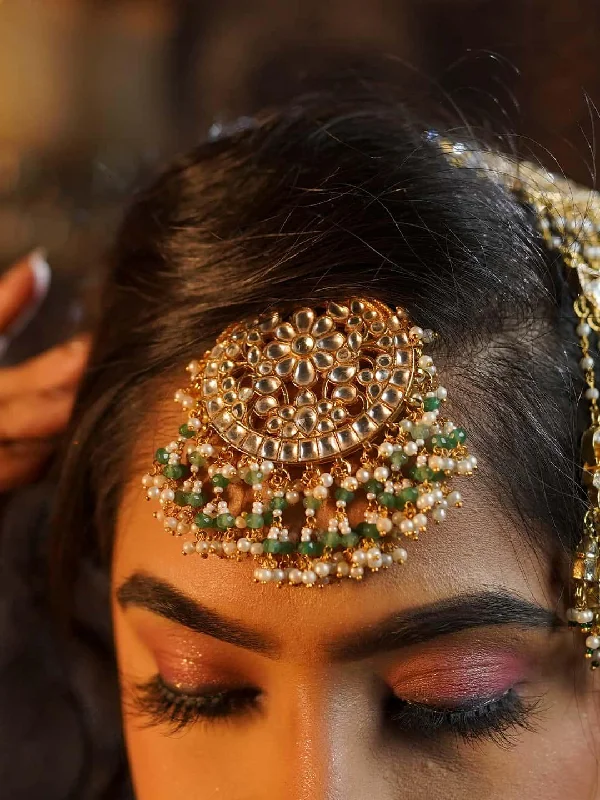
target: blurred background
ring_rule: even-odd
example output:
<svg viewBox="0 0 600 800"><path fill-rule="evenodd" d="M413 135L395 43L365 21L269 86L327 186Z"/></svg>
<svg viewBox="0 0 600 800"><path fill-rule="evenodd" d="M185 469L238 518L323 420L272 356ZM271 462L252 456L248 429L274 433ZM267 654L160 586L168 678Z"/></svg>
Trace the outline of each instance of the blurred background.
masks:
<svg viewBox="0 0 600 800"><path fill-rule="evenodd" d="M589 183L594 167L594 134L598 130L600 5L596 0L413 0L218 0L0 0L0 267L37 245L46 248L54 275L52 302L26 347L61 338L82 322L80 299L93 297L104 253L120 211L132 188L175 152L219 130L220 126L319 83L321 76L349 72L392 83L413 94L434 90L478 124L515 132L530 141L532 150L553 169L558 165L572 177Z"/></svg>

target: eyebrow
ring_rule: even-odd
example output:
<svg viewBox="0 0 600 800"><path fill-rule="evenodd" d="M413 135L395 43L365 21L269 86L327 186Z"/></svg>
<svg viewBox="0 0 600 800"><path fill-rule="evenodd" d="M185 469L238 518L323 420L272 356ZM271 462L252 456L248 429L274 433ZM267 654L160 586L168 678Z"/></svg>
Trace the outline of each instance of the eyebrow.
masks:
<svg viewBox="0 0 600 800"><path fill-rule="evenodd" d="M482 627L512 625L523 628L551 630L564 625L556 613L503 590L486 590L480 592L462 594L430 604L393 613L378 622L344 634L326 645L325 652L336 662L356 660L427 642L442 636ZM281 657L282 648L276 640L253 628L227 617L187 596L168 582L146 573L136 571L116 590L116 598L122 608L135 607L144 609L183 626L194 632L276 659Z"/></svg>

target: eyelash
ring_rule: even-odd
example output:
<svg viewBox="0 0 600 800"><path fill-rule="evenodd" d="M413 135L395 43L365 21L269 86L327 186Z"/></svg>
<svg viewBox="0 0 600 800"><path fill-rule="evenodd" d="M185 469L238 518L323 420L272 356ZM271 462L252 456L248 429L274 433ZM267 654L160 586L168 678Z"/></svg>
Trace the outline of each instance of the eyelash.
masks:
<svg viewBox="0 0 600 800"><path fill-rule="evenodd" d="M519 730L533 730L533 717L539 706L539 699L525 700L511 689L499 697L472 702L467 706L447 709L409 702L392 695L388 697L385 708L385 719L396 735L409 733L426 738L450 734L471 742L488 738L500 746L514 745L514 734ZM149 726L166 725L173 734L198 723L211 724L229 722L249 715L258 710L261 691L251 687L225 688L203 693L189 694L169 686L159 674L146 683L136 686L134 694L134 711L147 719Z"/></svg>

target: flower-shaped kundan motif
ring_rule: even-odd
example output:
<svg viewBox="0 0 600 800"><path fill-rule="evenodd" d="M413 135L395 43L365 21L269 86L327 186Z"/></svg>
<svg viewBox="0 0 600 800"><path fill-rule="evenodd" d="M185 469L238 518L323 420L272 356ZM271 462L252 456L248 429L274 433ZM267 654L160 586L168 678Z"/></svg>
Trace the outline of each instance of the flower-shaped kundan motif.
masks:
<svg viewBox="0 0 600 800"><path fill-rule="evenodd" d="M294 314L290 322L283 322L275 327L272 333L272 339L262 347L257 365L257 373L266 375L268 370L273 378L291 382L300 389L314 385L321 377L337 384L347 383L355 376L357 369L356 359L362 340L361 334L355 330L348 335L337 329L335 320L327 313L316 318L312 309L301 309ZM266 381L264 386L271 390L276 380ZM259 381L256 388L261 393L262 386Z"/></svg>
<svg viewBox="0 0 600 800"><path fill-rule="evenodd" d="M311 390L303 390L296 397L292 404L286 405L273 405L266 403L259 405L259 411L268 408L265 429L270 435L280 435L285 438L290 438L310 436L316 433L323 434L329 433L336 429L348 416L348 412L342 403L328 400L319 400Z"/></svg>

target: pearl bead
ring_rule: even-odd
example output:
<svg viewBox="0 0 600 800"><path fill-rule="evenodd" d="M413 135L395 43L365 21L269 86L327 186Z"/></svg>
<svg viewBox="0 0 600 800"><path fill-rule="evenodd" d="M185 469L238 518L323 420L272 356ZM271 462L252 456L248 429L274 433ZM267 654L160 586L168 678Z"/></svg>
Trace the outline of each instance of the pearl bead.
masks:
<svg viewBox="0 0 600 800"><path fill-rule="evenodd" d="M464 475L469 472L471 468L471 464L466 459L458 461L457 466L457 473L460 475Z"/></svg>
<svg viewBox="0 0 600 800"><path fill-rule="evenodd" d="M422 530L426 528L427 524L427 517L421 513L417 513L413 518L413 523L416 529Z"/></svg>
<svg viewBox="0 0 600 800"><path fill-rule="evenodd" d="M462 495L458 490L454 490L448 494L446 499L449 505L454 506L459 506L462 502Z"/></svg>
<svg viewBox="0 0 600 800"><path fill-rule="evenodd" d="M580 365L583 370L589 370L593 368L594 366L594 359L589 356L585 356L587 357L582 358L580 362Z"/></svg>
<svg viewBox="0 0 600 800"><path fill-rule="evenodd" d="M443 465L443 458L436 455L431 455L428 460L428 466L435 471L442 469Z"/></svg>
<svg viewBox="0 0 600 800"><path fill-rule="evenodd" d="M183 408L186 409L192 409L195 404L195 402L193 398L187 395L182 399L181 403Z"/></svg>
<svg viewBox="0 0 600 800"><path fill-rule="evenodd" d="M403 431L408 432L412 429L413 425L413 422L409 419L403 419L399 424L399 426Z"/></svg>
<svg viewBox="0 0 600 800"><path fill-rule="evenodd" d="M237 551L237 542L233 541L227 541L223 543L223 552L228 556L234 555Z"/></svg>
<svg viewBox="0 0 600 800"><path fill-rule="evenodd" d="M163 490L162 491L160 495L161 500L168 502L169 501L173 501L175 496L175 494L173 490L168 488Z"/></svg>
<svg viewBox="0 0 600 800"><path fill-rule="evenodd" d="M195 545L195 549L198 554L200 554L207 553L209 548L208 542L204 541L198 541Z"/></svg>
<svg viewBox="0 0 600 800"><path fill-rule="evenodd" d="M152 476L148 474L142 478L142 486L147 488L152 486L153 484L153 476Z"/></svg>
<svg viewBox="0 0 600 800"><path fill-rule="evenodd" d="M383 560L381 554L377 556L368 557L367 564L371 569L376 570L380 569L383 564Z"/></svg>
<svg viewBox="0 0 600 800"><path fill-rule="evenodd" d="M343 488L353 492L357 490L358 486L358 481L354 476L349 476L344 479L342 484Z"/></svg>
<svg viewBox="0 0 600 800"><path fill-rule="evenodd" d="M198 418L194 417L190 417L187 424L189 428L195 430L199 430L201 426L201 422Z"/></svg>
<svg viewBox="0 0 600 800"><path fill-rule="evenodd" d="M302 582L306 585L311 585L315 583L317 579L316 573L312 570L304 570L302 573Z"/></svg>
<svg viewBox="0 0 600 800"><path fill-rule="evenodd" d="M352 555L352 562L357 565L362 565L366 562L367 558L367 553L363 550L356 550Z"/></svg>
<svg viewBox="0 0 600 800"><path fill-rule="evenodd" d="M594 618L594 612L590 610L585 610L581 612L581 618L582 622L587 623L592 622Z"/></svg>
<svg viewBox="0 0 600 800"><path fill-rule="evenodd" d="M390 457L394 451L394 447L392 443L385 440L379 447L378 451L381 456L386 457Z"/></svg>
<svg viewBox="0 0 600 800"><path fill-rule="evenodd" d="M403 449L406 455L413 456L417 454L418 448L417 444L413 441L410 441L405 444Z"/></svg>
<svg viewBox="0 0 600 800"><path fill-rule="evenodd" d="M388 478L389 474L389 469L384 466L378 466L374 471L373 475L375 480L383 482Z"/></svg>
<svg viewBox="0 0 600 800"><path fill-rule="evenodd" d="M305 511L306 518L307 517L314 517L315 515L315 510L310 508L306 508Z"/></svg>
<svg viewBox="0 0 600 800"><path fill-rule="evenodd" d="M363 578L364 574L364 568L361 566L353 566L350 570L350 577L354 579L359 580Z"/></svg>
<svg viewBox="0 0 600 800"><path fill-rule="evenodd" d="M147 496L152 500L158 499L160 497L161 491L159 487L155 487L153 486L147 490Z"/></svg>
<svg viewBox="0 0 600 800"><path fill-rule="evenodd" d="M262 568L258 568L260 569L255 570L255 576L259 581L263 582L267 582L271 579L272 573L270 569Z"/></svg>
<svg viewBox="0 0 600 800"><path fill-rule="evenodd" d="M168 517L165 519L165 523L166 527L172 530L176 530L178 524L178 520L176 518L172 517Z"/></svg>
<svg viewBox="0 0 600 800"><path fill-rule="evenodd" d="M274 468L274 463L270 460L266 460L262 462L260 469L263 473L265 475L266 475L272 472Z"/></svg>
<svg viewBox="0 0 600 800"><path fill-rule="evenodd" d="M446 509L439 507L432 510L432 516L433 520L437 523L442 523L445 519L447 514Z"/></svg>
<svg viewBox="0 0 600 800"><path fill-rule="evenodd" d="M241 552L249 552L251 547L251 542L247 538L243 537L237 540L237 549Z"/></svg>
<svg viewBox="0 0 600 800"><path fill-rule="evenodd" d="M585 643L587 648L594 650L598 649L600 646L600 637L595 635L591 635L586 638Z"/></svg>
<svg viewBox="0 0 600 800"><path fill-rule="evenodd" d="M414 326L410 328L409 332L409 336L412 337L421 339L423 335L423 329L419 326Z"/></svg>
<svg viewBox="0 0 600 800"><path fill-rule="evenodd" d="M392 520L387 517L380 517L376 524L378 531L384 533L388 533L392 529L393 525Z"/></svg>
<svg viewBox="0 0 600 800"><path fill-rule="evenodd" d="M333 476L329 473L323 473L320 477L321 484L325 487L331 487L333 484Z"/></svg>
<svg viewBox="0 0 600 800"><path fill-rule="evenodd" d="M392 565L393 561L392 555L388 553L384 553L383 555L382 553L382 563L383 567L388 567Z"/></svg>
<svg viewBox="0 0 600 800"><path fill-rule="evenodd" d="M586 323L582 321L579 324L576 329L577 334L580 336L589 336L591 332L591 327Z"/></svg>
<svg viewBox="0 0 600 800"><path fill-rule="evenodd" d="M406 535L414 532L414 523L412 519L403 519L399 526L402 533Z"/></svg>
<svg viewBox="0 0 600 800"><path fill-rule="evenodd" d="M300 498L299 491L291 490L286 492L285 497L287 502L291 505L299 503Z"/></svg>
<svg viewBox="0 0 600 800"><path fill-rule="evenodd" d="M214 447L210 443L204 442L199 446L200 453L204 456L212 456L214 452Z"/></svg>
<svg viewBox="0 0 600 800"><path fill-rule="evenodd" d="M347 577L350 572L350 567L348 563L344 561L337 563L336 573L338 577Z"/></svg>
<svg viewBox="0 0 600 800"><path fill-rule="evenodd" d="M293 584L298 584L302 583L302 573L300 569L294 568L290 568L288 572L288 580Z"/></svg>
<svg viewBox="0 0 600 800"><path fill-rule="evenodd" d="M436 392L438 399L442 400L443 401L447 399L447 397L448 393L446 388L442 386L439 386Z"/></svg>
<svg viewBox="0 0 600 800"><path fill-rule="evenodd" d="M434 496L430 493L426 493L421 495L417 498L416 504L417 508L422 510L427 509L432 507L434 502Z"/></svg>
<svg viewBox="0 0 600 800"><path fill-rule="evenodd" d="M392 558L394 562L399 563L404 563L407 559L408 555L407 551L403 548L395 548L392 553Z"/></svg>
<svg viewBox="0 0 600 800"><path fill-rule="evenodd" d="M327 488L323 484L315 487L313 491L313 495L316 499L323 500L327 498L329 493Z"/></svg>
<svg viewBox="0 0 600 800"><path fill-rule="evenodd" d="M164 475L158 475L153 477L153 483L155 487L163 487L166 483L167 481Z"/></svg>
<svg viewBox="0 0 600 800"><path fill-rule="evenodd" d="M272 581L280 583L286 580L286 571L282 569L278 568L272 571Z"/></svg>
<svg viewBox="0 0 600 800"><path fill-rule="evenodd" d="M370 480L371 474L369 470L365 468L359 468L356 473L357 480L361 483L365 483Z"/></svg>
<svg viewBox="0 0 600 800"><path fill-rule="evenodd" d="M183 535L189 533L190 529L190 527L187 523L183 522L179 522L176 529L176 533L179 535Z"/></svg>
<svg viewBox="0 0 600 800"><path fill-rule="evenodd" d="M433 359L428 355L424 355L419 358L418 362L418 366L422 368L422 369L426 369L430 367L433 363Z"/></svg>
<svg viewBox="0 0 600 800"><path fill-rule="evenodd" d="M318 562L315 566L314 570L317 576L322 578L328 576L330 571L330 567L328 563L322 562Z"/></svg>
<svg viewBox="0 0 600 800"><path fill-rule="evenodd" d="M591 387L586 390L585 395L587 399L592 400L596 400L600 397L600 393L598 389L594 387Z"/></svg>
<svg viewBox="0 0 600 800"><path fill-rule="evenodd" d="M255 556L257 555L261 555L263 552L263 543L261 542L253 542L250 547L250 553Z"/></svg>
<svg viewBox="0 0 600 800"><path fill-rule="evenodd" d="M184 555L188 555L194 553L196 549L195 544L195 543L191 541L188 541L183 544L182 550Z"/></svg>

